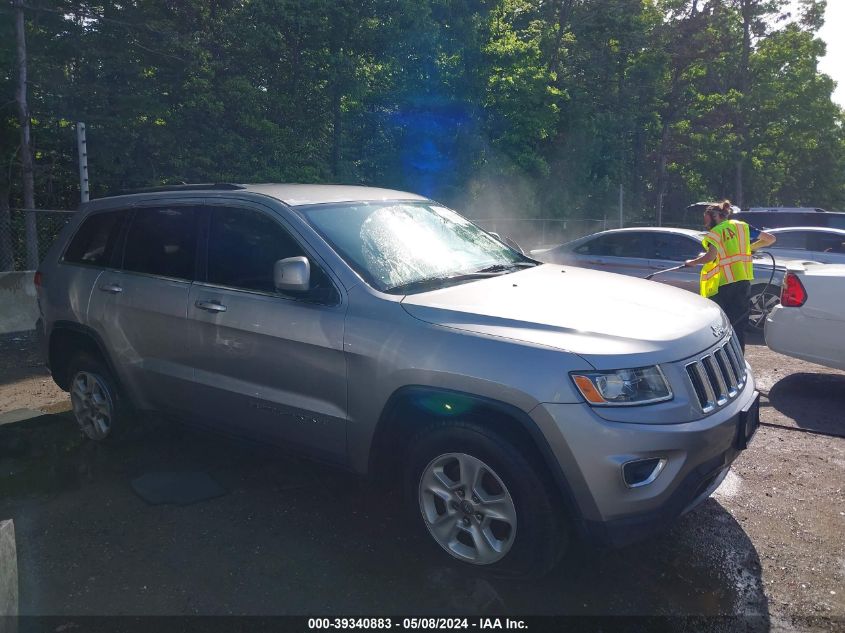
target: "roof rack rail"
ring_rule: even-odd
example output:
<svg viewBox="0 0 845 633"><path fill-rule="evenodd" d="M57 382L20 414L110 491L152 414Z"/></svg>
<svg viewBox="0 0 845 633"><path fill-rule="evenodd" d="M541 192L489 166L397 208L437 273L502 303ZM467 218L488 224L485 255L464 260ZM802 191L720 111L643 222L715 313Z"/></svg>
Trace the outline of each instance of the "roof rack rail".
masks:
<svg viewBox="0 0 845 633"><path fill-rule="evenodd" d="M185 191L206 191L210 190L223 191L228 191L245 189L244 185L232 183L181 183L176 184L126 190L109 193L103 197L111 197L123 195L128 195L144 193L174 192Z"/></svg>

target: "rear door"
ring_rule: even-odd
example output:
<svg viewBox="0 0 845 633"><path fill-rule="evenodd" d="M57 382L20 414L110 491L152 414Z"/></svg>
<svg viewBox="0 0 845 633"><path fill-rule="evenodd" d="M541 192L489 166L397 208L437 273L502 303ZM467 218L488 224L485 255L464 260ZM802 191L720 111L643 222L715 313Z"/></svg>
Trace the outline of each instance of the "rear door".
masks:
<svg viewBox="0 0 845 633"><path fill-rule="evenodd" d="M336 462L346 458L346 365L343 347L345 305L337 283L329 277L322 262L300 243L273 212L258 207L210 206L204 225L207 258L202 277L191 289L188 306L190 352L195 378L191 405L204 421L229 431L279 443L289 443ZM272 270L277 260L298 256L307 256L311 265L312 290L302 294L284 294L275 290Z"/></svg>
<svg viewBox="0 0 845 633"><path fill-rule="evenodd" d="M90 214L82 223L74 235L55 269L55 279L50 279L45 288L48 297L43 306L48 311L45 315L51 323L59 320L63 320L90 325L90 306L98 299L104 299L96 289L97 282L104 271L114 271L120 255L117 248L129 212L124 210L111 210Z"/></svg>
<svg viewBox="0 0 845 633"><path fill-rule="evenodd" d="M702 244L694 237L678 233L654 231L652 235L652 242L650 256L650 264L651 272L662 271L683 264L685 260L694 259L704 251ZM682 288L697 293L699 292L700 265L695 267L688 267L667 273L660 273L654 276L653 280Z"/></svg>
<svg viewBox="0 0 845 633"><path fill-rule="evenodd" d="M192 370L188 358L186 309L188 293L195 271L197 228L200 206L187 204L175 206L151 206L133 210L123 237L119 268L105 270L100 276L93 291L90 314L92 324L102 337L124 382L138 406L166 411L185 411L187 403L182 396L191 382Z"/></svg>

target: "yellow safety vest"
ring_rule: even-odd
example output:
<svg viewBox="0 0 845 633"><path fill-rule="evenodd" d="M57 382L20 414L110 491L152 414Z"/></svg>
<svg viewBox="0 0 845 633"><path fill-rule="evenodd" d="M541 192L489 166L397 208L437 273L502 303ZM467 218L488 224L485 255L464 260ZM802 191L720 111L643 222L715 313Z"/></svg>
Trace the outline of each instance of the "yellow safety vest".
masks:
<svg viewBox="0 0 845 633"><path fill-rule="evenodd" d="M744 222L733 220L725 220L711 229L701 241L706 251L711 245L717 250L717 259L702 266L700 281L700 294L704 297L710 297L716 295L721 286L740 281L753 279L753 272L749 226Z"/></svg>

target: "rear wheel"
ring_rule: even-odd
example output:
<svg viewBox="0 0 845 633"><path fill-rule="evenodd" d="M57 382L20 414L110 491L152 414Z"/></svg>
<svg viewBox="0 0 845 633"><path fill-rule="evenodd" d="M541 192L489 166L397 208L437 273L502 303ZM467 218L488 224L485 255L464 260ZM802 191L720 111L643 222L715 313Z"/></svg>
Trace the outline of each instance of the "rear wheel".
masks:
<svg viewBox="0 0 845 633"><path fill-rule="evenodd" d="M780 303L780 295L776 286L767 286L764 284L752 287L750 293L748 326L752 329L761 331L764 327L766 317L771 310Z"/></svg>
<svg viewBox="0 0 845 633"><path fill-rule="evenodd" d="M127 423L127 414L117 387L116 382L111 373L102 361L85 353L80 353L74 358L69 367L71 404L74 416L82 432L91 440L100 441L118 436L122 433Z"/></svg>
<svg viewBox="0 0 845 633"><path fill-rule="evenodd" d="M508 440L474 422L434 423L411 441L406 468L406 493L410 513L434 543L454 559L496 572L514 575L535 575L547 572L557 563L565 548L567 533L556 495L543 473L536 471L519 448Z"/></svg>

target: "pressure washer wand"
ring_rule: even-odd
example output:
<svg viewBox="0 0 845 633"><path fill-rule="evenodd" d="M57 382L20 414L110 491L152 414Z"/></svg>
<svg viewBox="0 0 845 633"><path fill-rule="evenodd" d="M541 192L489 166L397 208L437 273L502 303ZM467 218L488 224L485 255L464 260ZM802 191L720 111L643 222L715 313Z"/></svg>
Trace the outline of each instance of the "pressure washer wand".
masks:
<svg viewBox="0 0 845 633"><path fill-rule="evenodd" d="M681 269L686 267L685 264L680 264L682 265L675 266L667 269L655 271L644 278L644 279L649 280L653 278L653 277L657 275L666 273Z"/></svg>

